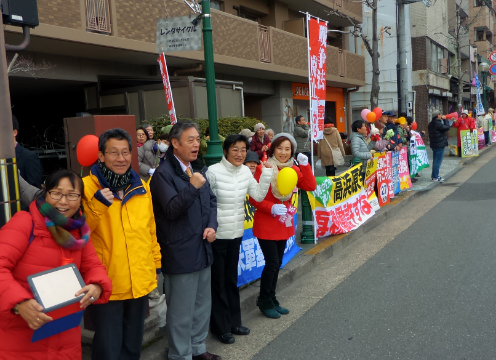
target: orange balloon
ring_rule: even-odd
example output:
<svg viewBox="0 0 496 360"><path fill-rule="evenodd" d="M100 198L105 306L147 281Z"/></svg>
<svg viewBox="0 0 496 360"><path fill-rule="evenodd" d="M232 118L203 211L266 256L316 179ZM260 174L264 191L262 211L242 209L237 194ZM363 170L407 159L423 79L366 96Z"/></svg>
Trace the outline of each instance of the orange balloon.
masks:
<svg viewBox="0 0 496 360"><path fill-rule="evenodd" d="M376 114L373 112L369 112L366 116L368 122L370 123L374 123L376 120Z"/></svg>

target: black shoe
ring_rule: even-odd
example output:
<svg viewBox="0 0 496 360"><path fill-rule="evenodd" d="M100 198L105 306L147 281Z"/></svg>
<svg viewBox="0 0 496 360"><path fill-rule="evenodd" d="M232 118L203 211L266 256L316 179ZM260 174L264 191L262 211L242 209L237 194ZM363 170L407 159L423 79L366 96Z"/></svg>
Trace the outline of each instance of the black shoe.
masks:
<svg viewBox="0 0 496 360"><path fill-rule="evenodd" d="M225 333L227 334L219 335L218 334L218 338L222 343L227 344L232 344L236 341L235 340L234 336L230 333Z"/></svg>
<svg viewBox="0 0 496 360"><path fill-rule="evenodd" d="M246 327L242 326L238 326L240 327L233 328L231 329L231 333L235 335L249 335L250 333L250 329Z"/></svg>

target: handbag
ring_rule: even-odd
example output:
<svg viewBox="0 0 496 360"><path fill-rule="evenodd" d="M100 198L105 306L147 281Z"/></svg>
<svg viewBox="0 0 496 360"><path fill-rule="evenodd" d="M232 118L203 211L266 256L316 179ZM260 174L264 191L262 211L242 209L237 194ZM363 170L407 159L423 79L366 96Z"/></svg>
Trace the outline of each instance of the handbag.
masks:
<svg viewBox="0 0 496 360"><path fill-rule="evenodd" d="M325 137L325 136L323 137L326 142L331 150L334 166L343 166L344 164L344 158L339 148L340 147L333 149Z"/></svg>

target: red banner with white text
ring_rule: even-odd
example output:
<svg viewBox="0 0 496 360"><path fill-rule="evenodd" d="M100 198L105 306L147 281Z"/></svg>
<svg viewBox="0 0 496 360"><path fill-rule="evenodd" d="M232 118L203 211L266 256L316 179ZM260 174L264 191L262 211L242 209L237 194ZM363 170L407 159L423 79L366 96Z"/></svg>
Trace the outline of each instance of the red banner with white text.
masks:
<svg viewBox="0 0 496 360"><path fill-rule="evenodd" d="M314 18L307 14L308 43L309 59L309 78L310 100L310 120L312 133L311 140L319 140L323 138L324 120L326 96L326 73L327 41L328 27L326 22L317 18Z"/></svg>
<svg viewBox="0 0 496 360"><path fill-rule="evenodd" d="M165 91L165 95L169 112L170 120L173 125L177 122L177 119L173 100L169 76L164 53L161 53L158 60L160 67L164 87Z"/></svg>

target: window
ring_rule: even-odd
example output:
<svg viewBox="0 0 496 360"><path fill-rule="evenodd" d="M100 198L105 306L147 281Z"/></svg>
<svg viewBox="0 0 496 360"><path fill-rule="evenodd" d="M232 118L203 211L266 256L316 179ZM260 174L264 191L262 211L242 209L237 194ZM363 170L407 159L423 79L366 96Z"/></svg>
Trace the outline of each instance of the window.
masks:
<svg viewBox="0 0 496 360"><path fill-rule="evenodd" d="M431 56L429 69L433 71L446 74L450 72L450 55L448 50L440 46L433 42L431 42Z"/></svg>
<svg viewBox="0 0 496 360"><path fill-rule="evenodd" d="M215 9L221 11L225 10L224 9L224 5L222 1L214 0L210 0L210 7L211 9Z"/></svg>
<svg viewBox="0 0 496 360"><path fill-rule="evenodd" d="M252 15L254 14L250 14L241 10L239 13L239 16L243 18L257 22L259 21L258 16Z"/></svg>
<svg viewBox="0 0 496 360"><path fill-rule="evenodd" d="M110 34L111 32L110 16L108 0L86 0L86 27L87 31L105 33Z"/></svg>

